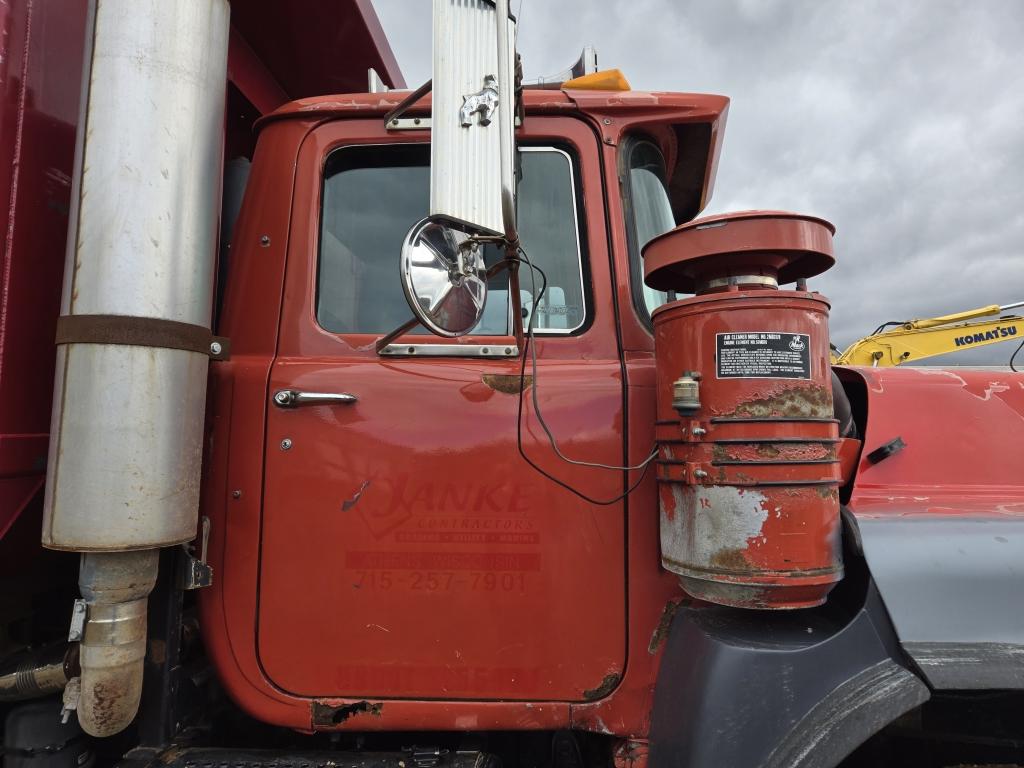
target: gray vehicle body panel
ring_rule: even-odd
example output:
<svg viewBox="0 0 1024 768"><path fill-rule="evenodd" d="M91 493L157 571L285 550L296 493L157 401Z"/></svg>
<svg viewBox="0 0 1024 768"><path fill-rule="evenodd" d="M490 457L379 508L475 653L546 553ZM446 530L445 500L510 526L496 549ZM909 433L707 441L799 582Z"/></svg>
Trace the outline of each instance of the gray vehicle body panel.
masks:
<svg viewBox="0 0 1024 768"><path fill-rule="evenodd" d="M1014 516L958 517L947 515L900 515L894 512L885 516L857 518L858 540L902 647L935 689L1024 689L1024 518Z"/></svg>

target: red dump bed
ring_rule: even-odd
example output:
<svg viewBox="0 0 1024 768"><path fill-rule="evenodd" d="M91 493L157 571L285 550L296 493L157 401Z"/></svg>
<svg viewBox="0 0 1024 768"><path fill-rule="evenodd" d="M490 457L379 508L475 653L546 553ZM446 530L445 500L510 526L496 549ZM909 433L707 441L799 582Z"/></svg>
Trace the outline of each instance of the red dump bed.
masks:
<svg viewBox="0 0 1024 768"><path fill-rule="evenodd" d="M40 491L44 480L53 379L55 322L59 311L81 81L87 0L11 0L0 5L0 76L3 85L0 112L0 199L6 202L7 220L0 232L2 267L0 274L0 538ZM283 3L270 0L239 0L232 4L225 159L252 155L253 121L292 99L326 93L365 90L368 67L374 67L391 86L404 87L404 81L369 0L326 0L314 3Z"/></svg>

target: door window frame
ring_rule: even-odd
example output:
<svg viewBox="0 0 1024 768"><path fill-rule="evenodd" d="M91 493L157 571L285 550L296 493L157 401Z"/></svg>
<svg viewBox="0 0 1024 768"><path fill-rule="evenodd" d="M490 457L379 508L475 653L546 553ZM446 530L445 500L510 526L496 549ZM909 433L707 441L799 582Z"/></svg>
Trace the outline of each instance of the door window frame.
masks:
<svg viewBox="0 0 1024 768"><path fill-rule="evenodd" d="M572 328L535 328L534 333L537 337L575 336L585 332L592 323L588 261L584 256L586 249L586 234L580 214L582 206L582 190L579 171L579 157L575 150L555 142L538 141L516 147L519 153L555 153L564 157L568 166L573 230L575 237L576 272L578 276L582 314L580 322ZM404 334L393 341L388 347L408 348L423 356L443 356L446 347L459 356L501 357L511 347L517 356L519 351L515 344L512 304L508 302L508 334L477 334L471 332L459 338L447 338L429 334ZM354 331L338 331L326 328L319 321L320 284L323 241L323 205L327 180L326 169L332 157L341 152L365 148L386 149L390 147L429 147L429 142L410 141L406 142L356 142L342 143L332 147L325 154L321 165L319 198L317 207L316 226L317 237L314 270L316 286L313 296L313 318L318 328L326 333L341 337L364 336L382 336L390 331L383 331L378 334ZM529 269L524 266L520 268L520 290L532 294ZM479 344L470 344L467 340L477 340Z"/></svg>
<svg viewBox="0 0 1024 768"><path fill-rule="evenodd" d="M426 143L427 131L389 132L378 118L355 116L309 123L296 155L283 291L277 321L277 355L285 357L328 357L398 362L404 355L378 355L373 346L383 333L342 334L327 332L316 321L317 262L323 172L328 154L343 146ZM550 147L565 150L570 156L576 192L575 210L587 309L586 324L571 333L537 334L537 354L543 359L620 358L614 309L616 285L612 275L608 239L603 161L597 136L584 119L565 115L532 115L516 134L521 145ZM522 349L504 355L505 347L515 347L515 336L466 336L450 339L421 335L404 335L394 342L409 346L428 341L440 351L453 350L450 356L435 351L422 357L456 357L467 360L494 358L518 359ZM488 346L490 355L470 354L470 347ZM279 247L279 240L268 247Z"/></svg>
<svg viewBox="0 0 1024 768"><path fill-rule="evenodd" d="M630 293L635 312L647 330L653 330L652 316L643 292L644 282L643 260L641 251L644 244L639 243L635 217L631 171L633 167L631 159L633 153L640 145L649 144L657 150L665 163L664 174L669 173L662 148L656 140L643 134L630 134L622 142L619 154L620 193L628 256ZM665 303L674 300L670 291Z"/></svg>

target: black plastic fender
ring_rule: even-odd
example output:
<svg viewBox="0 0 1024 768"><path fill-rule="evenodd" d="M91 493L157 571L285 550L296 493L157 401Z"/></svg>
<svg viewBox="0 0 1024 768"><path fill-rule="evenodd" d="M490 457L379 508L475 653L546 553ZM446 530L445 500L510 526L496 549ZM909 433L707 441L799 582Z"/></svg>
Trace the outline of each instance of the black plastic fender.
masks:
<svg viewBox="0 0 1024 768"><path fill-rule="evenodd" d="M649 761L652 768L831 768L879 730L929 699L930 689L903 664L897 641L874 584L868 581L861 606L852 614L833 609L774 613L715 607L681 608L673 620L657 680L652 717Z"/></svg>

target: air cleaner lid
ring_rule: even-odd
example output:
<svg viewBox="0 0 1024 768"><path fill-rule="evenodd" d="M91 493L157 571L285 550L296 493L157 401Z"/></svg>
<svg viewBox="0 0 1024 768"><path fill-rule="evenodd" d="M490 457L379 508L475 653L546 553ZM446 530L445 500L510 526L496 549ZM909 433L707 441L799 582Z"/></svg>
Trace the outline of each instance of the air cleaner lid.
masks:
<svg viewBox="0 0 1024 768"><path fill-rule="evenodd" d="M646 285L658 290L696 293L710 280L727 276L762 275L776 277L780 285L821 274L834 264L833 245L834 226L827 221L813 216L781 211L745 211L707 217L686 223L649 241L642 250Z"/></svg>

